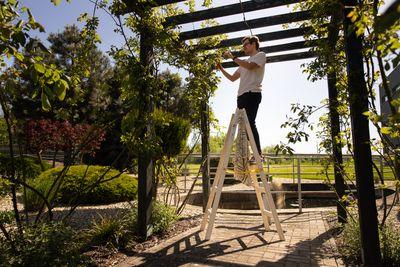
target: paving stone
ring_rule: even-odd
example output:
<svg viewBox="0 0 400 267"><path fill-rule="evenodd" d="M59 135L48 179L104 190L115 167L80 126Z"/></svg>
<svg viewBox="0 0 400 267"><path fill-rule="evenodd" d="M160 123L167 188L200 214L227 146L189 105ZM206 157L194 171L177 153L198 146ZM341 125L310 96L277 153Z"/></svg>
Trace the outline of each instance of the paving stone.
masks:
<svg viewBox="0 0 400 267"><path fill-rule="evenodd" d="M218 213L211 240L204 242L205 233L192 229L146 251L139 256L129 257L122 263L118 265L122 267L133 266L141 264L145 266L226 266L239 264L246 266L272 266L276 267L283 266L344 266L343 262L334 258L336 245L333 238L327 238L323 234L327 231L321 211L317 211L300 214L278 214L284 231L285 241L281 241L273 223L270 230L264 231L260 215L232 214Z"/></svg>

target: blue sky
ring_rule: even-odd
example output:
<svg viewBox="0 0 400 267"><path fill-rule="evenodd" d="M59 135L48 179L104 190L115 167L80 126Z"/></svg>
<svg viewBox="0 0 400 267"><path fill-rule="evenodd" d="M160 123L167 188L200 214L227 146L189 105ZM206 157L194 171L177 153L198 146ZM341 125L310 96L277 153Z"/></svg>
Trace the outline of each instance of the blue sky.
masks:
<svg viewBox="0 0 400 267"><path fill-rule="evenodd" d="M287 131L279 127L286 119L286 115L290 113L290 104L298 102L302 104L319 106L322 100L327 97L328 92L326 80L310 83L302 72L301 64L311 61L309 60L300 60L287 62L267 64L263 84L263 98L256 121L260 136L262 147L269 145L274 145L284 140ZM92 14L94 5L88 0L72 0L71 4L63 0L59 6L54 6L50 0L20 0L21 5L30 8L37 21L41 23L46 29L46 34L33 33L44 41L48 33L62 31L65 25L74 24L81 25L77 20L78 16L85 12ZM238 82L232 83L223 76L215 96L211 100L211 105L221 126L227 127L232 113L236 107L236 98ZM119 46L123 45L123 38L114 32L115 25L112 19L103 10L97 10L97 14L100 19L100 25L98 31L103 42L98 46L105 52L109 50L111 45ZM296 153L316 153L318 141L312 132L309 142L300 143L294 147ZM265 10L246 13L246 19L250 19L282 13L291 12L287 6ZM235 15L221 18L217 21L222 24L243 20L243 15ZM275 26L253 29L253 34L279 30L281 28ZM219 6L239 2L239 0L213 0L213 6ZM199 23L183 25L181 31L186 31L199 28ZM267 42L261 45L270 45L299 40L299 38L292 38L281 41ZM242 31L229 34L229 37L235 37L249 35L250 31ZM311 120L316 123L322 111L313 116ZM377 133L373 132L371 136L375 137ZM186 76L184 72L180 71L181 75ZM227 69L232 73L235 69ZM202 8L199 3L198 8Z"/></svg>

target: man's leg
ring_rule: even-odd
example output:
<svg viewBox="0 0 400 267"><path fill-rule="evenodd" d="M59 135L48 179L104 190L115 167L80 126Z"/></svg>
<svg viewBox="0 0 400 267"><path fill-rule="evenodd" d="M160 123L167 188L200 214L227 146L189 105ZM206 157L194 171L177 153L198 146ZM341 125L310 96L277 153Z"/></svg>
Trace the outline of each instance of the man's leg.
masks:
<svg viewBox="0 0 400 267"><path fill-rule="evenodd" d="M248 93L244 94L238 98L238 108L243 109L241 108L245 108L251 129L254 137L258 152L261 156L261 148L259 136L257 128L255 124L255 121L258 110L259 105L261 101L261 93Z"/></svg>

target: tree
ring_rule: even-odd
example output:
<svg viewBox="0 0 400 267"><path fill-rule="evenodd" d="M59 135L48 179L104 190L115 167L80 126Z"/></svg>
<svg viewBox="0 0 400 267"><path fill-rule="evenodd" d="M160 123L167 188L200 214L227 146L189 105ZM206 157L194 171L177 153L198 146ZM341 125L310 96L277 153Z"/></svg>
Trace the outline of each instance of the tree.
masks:
<svg viewBox="0 0 400 267"><path fill-rule="evenodd" d="M154 132L153 113L159 92L163 89L157 76L158 72L157 66L162 62L179 67L184 67L189 73L187 85L194 114L191 121L203 121L202 129L203 137L208 136L208 122L203 118L209 118L209 111L207 107L209 98L217 88L218 78L215 72L215 62L220 59L221 54L203 50L202 47L218 43L220 36L202 39L198 45L187 46L179 41L179 35L174 25L165 25L165 18L182 12L175 4L154 8L145 1L132 2L114 1L110 11L114 14L123 14L127 9L127 4L132 12L123 23L119 17L115 20L118 27L117 31L123 35L126 41L124 47L117 49L113 49L112 53L117 65L126 72L123 90L124 97L131 105L131 110L124 119L133 127L125 127L124 140L133 143L134 151L139 157L139 225L140 231L144 238L148 236L147 225L151 208L151 200L148 193L153 191L152 185L153 181L153 160L157 138ZM125 35L124 24L134 33L131 37ZM188 4L192 12L194 5L194 1L189 1ZM207 8L212 1L203 1ZM204 25L205 26L216 22L207 21ZM197 124L197 129L201 125Z"/></svg>
<svg viewBox="0 0 400 267"><path fill-rule="evenodd" d="M12 97L15 93L16 86L15 82L22 74L22 72L28 73L33 79L33 87L30 92L35 97L40 95L42 108L46 110L50 109L50 103L49 98L54 98L63 99L71 84L67 82L68 78L64 73L53 65L48 65L43 62L43 58L37 57L27 58L19 51L31 40L28 31L38 29L43 32L43 27L37 23L28 8L20 8L18 1L13 0L0 1L0 7L1 11L0 16L0 53L0 69L8 65L4 62L6 58L11 58L20 65L20 70L11 67L8 71L2 72L0 76L0 103L4 116L7 127L8 140L11 159L11 167L9 173L3 177L7 179L10 184L10 193L12 197L13 208L13 212L18 233L22 235L22 223L17 204L16 191L17 185L23 184L24 188L28 186L25 182L24 178L17 175L14 149L13 145L15 140L16 126L16 119L12 111ZM10 238L2 220L0 221L0 229L8 240ZM26 22L21 19L21 13L26 13L28 18Z"/></svg>
<svg viewBox="0 0 400 267"><path fill-rule="evenodd" d="M65 95L65 101L60 101L56 99L52 99L51 113L42 110L38 101L30 98L30 93L34 84L33 76L25 75L21 77L15 82L20 88L13 99L13 108L15 113L19 119L49 118L52 119L64 119L68 120L72 123L80 123L85 122L89 123L102 122L107 121L104 117L105 111L112 101L109 95L108 81L112 76L112 69L108 57L103 54L97 47L91 46L85 50L86 40L82 38L82 32L74 25L70 26L66 26L63 32L57 33L51 33L48 38L51 54L43 50L38 40L32 40L24 50L24 56L29 57L41 56L47 64L54 64L57 68L65 70L65 73L70 76L78 77L81 82L74 85ZM81 65L83 60L88 67L81 73ZM21 67L17 62L15 66L17 69Z"/></svg>
<svg viewBox="0 0 400 267"><path fill-rule="evenodd" d="M7 126L6 122L4 118L0 118L0 146L4 146L8 144L8 139Z"/></svg>
<svg viewBox="0 0 400 267"><path fill-rule="evenodd" d="M223 146L225 141L226 135L225 133L220 133L216 135L211 135L209 140L210 150L211 153L221 153ZM201 144L196 144L193 150L194 153L201 153Z"/></svg>

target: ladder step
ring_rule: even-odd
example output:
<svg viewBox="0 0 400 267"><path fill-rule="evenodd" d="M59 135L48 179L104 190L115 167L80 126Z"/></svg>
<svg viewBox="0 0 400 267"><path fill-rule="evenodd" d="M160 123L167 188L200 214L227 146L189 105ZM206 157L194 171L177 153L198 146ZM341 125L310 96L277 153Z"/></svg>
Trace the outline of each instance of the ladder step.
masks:
<svg viewBox="0 0 400 267"><path fill-rule="evenodd" d="M268 217L273 217L273 215L271 211L267 210L264 209L263 211L265 215L270 216Z"/></svg>

